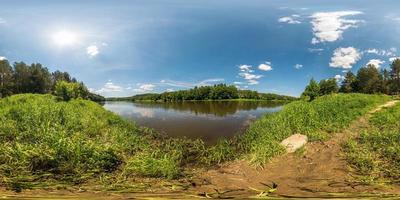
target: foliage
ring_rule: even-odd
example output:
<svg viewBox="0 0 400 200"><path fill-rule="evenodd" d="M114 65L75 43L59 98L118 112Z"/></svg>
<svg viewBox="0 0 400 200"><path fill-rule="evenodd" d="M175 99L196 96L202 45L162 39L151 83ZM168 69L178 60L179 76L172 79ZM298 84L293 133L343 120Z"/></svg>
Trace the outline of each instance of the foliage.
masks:
<svg viewBox="0 0 400 200"><path fill-rule="evenodd" d="M350 93L355 92L355 89L353 89L357 86L355 86L357 79L355 75L350 71L348 71L345 76L344 79L341 84L339 92L346 93Z"/></svg>
<svg viewBox="0 0 400 200"><path fill-rule="evenodd" d="M325 79L320 81L319 85L320 89L319 91L319 95L326 95L338 92L339 88L337 84L337 82L335 78L328 78L330 79Z"/></svg>
<svg viewBox="0 0 400 200"><path fill-rule="evenodd" d="M252 124L242 136L237 141L237 147L239 152L243 152L251 162L257 165L262 165L271 158L284 152L284 150L280 144L281 141L293 134L298 133L304 134L308 136L310 140L322 140L329 137L329 132L336 132L346 127L355 119L365 113L373 107L385 101L390 97L379 95L349 94L331 94L333 95L322 96L311 102L301 101L296 101L285 105L281 111L276 113L268 114L264 116Z"/></svg>
<svg viewBox="0 0 400 200"><path fill-rule="evenodd" d="M320 87L318 83L313 79L311 79L309 83L306 87L304 91L301 96L304 97L308 97L311 102L313 100L320 95Z"/></svg>
<svg viewBox="0 0 400 200"><path fill-rule="evenodd" d="M166 92L159 94L154 93L142 94L136 95L132 97L118 98L110 98L107 100L112 100L147 101L157 101L172 102L176 101L199 100L218 100L241 99L245 99L268 100L278 100L289 101L297 99L289 96L266 93L258 93L257 91L245 90L238 90L235 86L231 85L221 84L211 86L206 86L194 87L193 89L176 91L174 92Z"/></svg>
<svg viewBox="0 0 400 200"><path fill-rule="evenodd" d="M59 98L65 101L70 101L68 100L80 98L87 99L88 97L89 92L86 87L82 84L71 82L70 83L65 81L58 81L55 86L55 89L54 94Z"/></svg>
<svg viewBox="0 0 400 200"><path fill-rule="evenodd" d="M56 86L57 82L61 81L69 83L75 83L81 85L82 88L86 88L82 82L78 83L76 79L71 77L67 72L56 71L51 74L47 68L38 63L34 63L30 65L28 65L23 62L15 62L12 67L7 60L0 60L0 98L8 96L15 94L28 93L36 93L41 94L54 93ZM87 99L94 100L104 101L105 99L99 95L88 93L83 98Z"/></svg>
<svg viewBox="0 0 400 200"><path fill-rule="evenodd" d="M381 179L386 179L390 182L391 181L397 182L400 178L400 133L399 135L400 124L399 120L400 116L400 104L394 107L385 109L375 114L370 120L372 127L368 130L360 134L359 138L347 142L345 149L348 163L361 175L362 175L364 180L369 182L378 181Z"/></svg>
<svg viewBox="0 0 400 200"><path fill-rule="evenodd" d="M368 66L360 68L357 73L357 79L355 91L362 93L373 94L382 92L382 76L374 65L368 65Z"/></svg>
<svg viewBox="0 0 400 200"><path fill-rule="evenodd" d="M379 71L376 66L370 64L370 65L360 68L357 72L356 76L350 71L347 72L340 86L339 92L344 93L359 93L374 94L379 93L393 95L400 93L400 59L396 59L391 63L390 70L384 69ZM306 97L312 100L319 96L338 92L337 84L334 78L329 78L331 79L321 80L318 89L316 82L312 79L309 84L301 96Z"/></svg>

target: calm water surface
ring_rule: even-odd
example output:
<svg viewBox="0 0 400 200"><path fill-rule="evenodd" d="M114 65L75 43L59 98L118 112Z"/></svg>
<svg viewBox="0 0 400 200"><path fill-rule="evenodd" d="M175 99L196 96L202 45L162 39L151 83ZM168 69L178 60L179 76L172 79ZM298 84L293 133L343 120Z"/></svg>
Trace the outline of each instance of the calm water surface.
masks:
<svg viewBox="0 0 400 200"><path fill-rule="evenodd" d="M250 123L264 114L278 111L281 109L282 103L263 101L222 101L182 102L170 102L166 103L160 102L132 102L113 101L104 103L105 108L135 122L139 125L153 128L158 131L169 136L176 137L201 138L208 143L214 143L218 138L225 137L231 137L236 134L242 132Z"/></svg>

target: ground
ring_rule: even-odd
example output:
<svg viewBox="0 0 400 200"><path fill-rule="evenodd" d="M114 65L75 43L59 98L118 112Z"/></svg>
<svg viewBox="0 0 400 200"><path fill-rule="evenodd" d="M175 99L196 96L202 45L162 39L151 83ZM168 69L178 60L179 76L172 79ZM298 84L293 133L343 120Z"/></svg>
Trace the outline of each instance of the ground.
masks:
<svg viewBox="0 0 400 200"><path fill-rule="evenodd" d="M311 142L296 152L275 158L261 169L253 167L244 161L235 161L207 170L201 169L191 172L197 175L190 179L181 180L170 183L163 183L159 180L151 187L144 192L136 193L113 193L80 191L80 189L51 191L43 190L28 190L18 194L3 190L3 198L26 197L35 197L46 196L46 199L83 199L114 199L133 198L146 199L161 196L161 198L191 199L196 198L232 198L266 197L268 193L270 197L318 197L322 198L333 197L395 197L400 197L400 186L370 185L363 184L353 177L353 173L347 164L342 153L342 144L349 139L356 137L362 130L368 129L368 120L371 115L384 107L394 106L398 101L391 101L376 108L354 122L342 132L333 134L331 138L324 142Z"/></svg>

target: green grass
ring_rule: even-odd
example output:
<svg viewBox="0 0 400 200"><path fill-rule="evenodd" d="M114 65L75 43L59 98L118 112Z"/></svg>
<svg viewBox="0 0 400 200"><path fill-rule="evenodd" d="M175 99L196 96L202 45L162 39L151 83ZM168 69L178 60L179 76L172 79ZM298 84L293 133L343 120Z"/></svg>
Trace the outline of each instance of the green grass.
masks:
<svg viewBox="0 0 400 200"><path fill-rule="evenodd" d="M400 120L400 104L394 107L385 109L375 114L370 120L371 128L361 133L357 140L348 141L345 147L346 154L348 162L359 176L362 181L373 183L376 182L389 182L400 183Z"/></svg>
<svg viewBox="0 0 400 200"><path fill-rule="evenodd" d="M142 129L114 114L106 110L96 103L84 100L58 101L54 96L46 95L23 94L13 96L0 100L0 185L11 187L33 187L36 183L51 182L60 182L68 184L79 184L107 173L125 177L149 176L154 177L176 178L180 175L182 166L186 163L192 162L204 148L204 144L198 141L194 142L176 139L162 139L150 129Z"/></svg>
<svg viewBox="0 0 400 200"><path fill-rule="evenodd" d="M236 144L238 151L242 152L246 159L252 163L259 166L264 164L273 157L284 153L284 149L279 143L284 139L293 134L298 133L307 135L311 141L322 140L329 138L330 133L339 131L347 127L351 122L377 105L387 101L390 97L381 95L349 94L336 94L321 97L311 102L301 101L292 102L284 106L282 111L276 113L268 114L253 123L243 135L237 139Z"/></svg>

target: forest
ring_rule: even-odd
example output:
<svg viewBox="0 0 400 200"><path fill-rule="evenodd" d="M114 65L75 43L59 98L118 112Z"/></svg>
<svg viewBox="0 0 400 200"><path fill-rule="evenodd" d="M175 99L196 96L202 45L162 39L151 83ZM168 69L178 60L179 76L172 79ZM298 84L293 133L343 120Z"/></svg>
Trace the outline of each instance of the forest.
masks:
<svg viewBox="0 0 400 200"><path fill-rule="evenodd" d="M80 97L84 99L88 99L94 101L104 101L105 98L97 94L91 93L84 84L83 82L78 82L76 78L71 77L68 72L54 71L56 72L49 72L48 68L44 67L39 63L35 63L28 65L23 62L16 62L11 66L7 60L0 60L0 98L10 96L16 94L28 93L41 94L52 94L58 96L63 96L62 99L68 99L66 96L68 92L70 97ZM56 90L58 85L58 91Z"/></svg>
<svg viewBox="0 0 400 200"><path fill-rule="evenodd" d="M356 74L350 71L346 73L342 81L338 85L338 81L334 78L325 79L320 81L319 83L312 78L302 94L302 98L308 98L309 100L313 100L317 97L333 93L354 93L377 94L398 95L400 91L400 59L395 59L390 65L390 69L384 69L380 70L375 66L370 64L366 66L359 69Z"/></svg>
<svg viewBox="0 0 400 200"><path fill-rule="evenodd" d="M260 93L256 91L248 90L241 90L233 85L219 84L211 86L203 86L195 87L191 89L187 90L182 90L171 92L165 92L160 94L154 93L141 94L130 97L120 98L109 98L106 100L117 100L140 101L161 101L168 102L179 101L202 100L219 100L242 99L265 100L275 100L288 101L295 100L295 97L288 96L269 93Z"/></svg>

